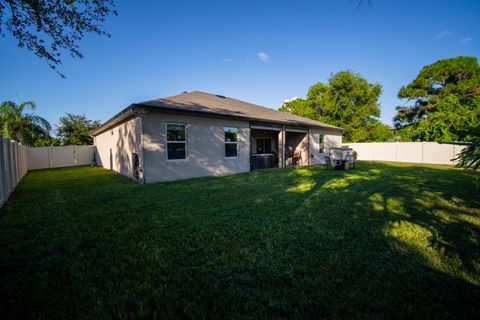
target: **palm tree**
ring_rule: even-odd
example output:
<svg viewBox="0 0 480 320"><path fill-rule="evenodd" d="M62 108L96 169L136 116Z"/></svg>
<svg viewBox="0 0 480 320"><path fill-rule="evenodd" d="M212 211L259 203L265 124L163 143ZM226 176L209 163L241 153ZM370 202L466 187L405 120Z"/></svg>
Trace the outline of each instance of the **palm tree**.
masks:
<svg viewBox="0 0 480 320"><path fill-rule="evenodd" d="M28 101L17 105L15 102L9 101L5 101L0 104L0 134L13 140L18 141L27 146L33 146L38 139L49 139L51 127L47 120L34 114L35 104L33 101Z"/></svg>

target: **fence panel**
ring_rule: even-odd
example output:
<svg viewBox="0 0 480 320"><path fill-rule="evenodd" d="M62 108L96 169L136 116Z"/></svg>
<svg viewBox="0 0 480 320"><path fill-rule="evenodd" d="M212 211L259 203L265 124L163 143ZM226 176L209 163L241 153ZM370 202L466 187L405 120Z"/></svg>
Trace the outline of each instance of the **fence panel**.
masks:
<svg viewBox="0 0 480 320"><path fill-rule="evenodd" d="M397 147L396 142L388 142L384 143L374 143L374 158L375 160L384 161L397 161Z"/></svg>
<svg viewBox="0 0 480 320"><path fill-rule="evenodd" d="M0 136L0 207L6 200L6 193L5 174L6 174L4 162L5 162L4 155L4 143L3 138L4 137Z"/></svg>
<svg viewBox="0 0 480 320"><path fill-rule="evenodd" d="M419 163L423 163L423 142L399 142L397 146L397 161L400 162Z"/></svg>
<svg viewBox="0 0 480 320"><path fill-rule="evenodd" d="M17 185L27 172L27 147L3 137L0 134L0 207L7 201L10 195Z"/></svg>
<svg viewBox="0 0 480 320"><path fill-rule="evenodd" d="M89 165L92 161L95 147L91 145L79 145L77 146L62 146L42 147L28 148L28 170L32 170L52 168L66 167L84 165Z"/></svg>
<svg viewBox="0 0 480 320"><path fill-rule="evenodd" d="M463 150L464 146L448 144L442 144L434 142L390 142L380 143L358 143L344 144L344 146L354 149L358 154L358 160L377 161L392 161L414 163L443 164L452 165L456 163L453 160L461 150Z"/></svg>
<svg viewBox="0 0 480 320"><path fill-rule="evenodd" d="M50 168L68 167L76 165L75 160L75 146L58 146L56 147L50 147L50 153L51 159Z"/></svg>
<svg viewBox="0 0 480 320"><path fill-rule="evenodd" d="M37 147L33 148L28 148L28 170L34 170L38 169L49 168L50 166L50 147Z"/></svg>
<svg viewBox="0 0 480 320"><path fill-rule="evenodd" d="M75 147L76 161L76 165L88 165L92 163L94 151L94 146L86 145L79 145Z"/></svg>
<svg viewBox="0 0 480 320"><path fill-rule="evenodd" d="M455 158L455 146L447 144L442 144L427 142L429 143L424 143L423 150L423 163L449 164L453 164L452 159Z"/></svg>

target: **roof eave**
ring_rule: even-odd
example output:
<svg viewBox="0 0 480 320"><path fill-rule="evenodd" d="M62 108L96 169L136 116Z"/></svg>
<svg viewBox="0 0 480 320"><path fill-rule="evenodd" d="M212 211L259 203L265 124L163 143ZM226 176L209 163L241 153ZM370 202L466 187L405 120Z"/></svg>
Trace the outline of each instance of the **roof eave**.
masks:
<svg viewBox="0 0 480 320"><path fill-rule="evenodd" d="M106 131L119 122L122 121L128 117L129 116L134 114L130 112L132 111L135 106L135 104L131 104L115 115L106 121L99 127L92 131L90 135L95 136L101 133Z"/></svg>
<svg viewBox="0 0 480 320"><path fill-rule="evenodd" d="M91 136L95 136L108 130L116 124L126 119L131 116L134 116L133 109L139 107L158 112L164 111L173 113L188 114L200 114L205 116L231 119L231 118L250 121L260 121L283 125L292 125L313 128L318 128L337 131L344 132L343 128L327 125L317 124L310 124L298 121L272 120L268 119L243 116L230 115L199 111L191 110L182 110L161 106L154 106L141 103L133 103L121 111L105 122L98 128L91 132Z"/></svg>

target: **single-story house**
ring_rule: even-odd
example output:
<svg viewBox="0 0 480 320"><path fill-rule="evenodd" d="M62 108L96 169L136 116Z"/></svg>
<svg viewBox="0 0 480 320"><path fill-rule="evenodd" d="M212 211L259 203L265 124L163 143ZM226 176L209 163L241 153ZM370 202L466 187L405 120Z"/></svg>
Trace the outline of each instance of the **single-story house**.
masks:
<svg viewBox="0 0 480 320"><path fill-rule="evenodd" d="M96 150L96 158L97 164L144 183L175 180L205 176L244 172L266 168L281 168L298 165L320 164L324 162L324 154L330 147L340 147L342 140L342 128L223 96L195 91L168 97L132 104L107 121L92 133Z"/></svg>

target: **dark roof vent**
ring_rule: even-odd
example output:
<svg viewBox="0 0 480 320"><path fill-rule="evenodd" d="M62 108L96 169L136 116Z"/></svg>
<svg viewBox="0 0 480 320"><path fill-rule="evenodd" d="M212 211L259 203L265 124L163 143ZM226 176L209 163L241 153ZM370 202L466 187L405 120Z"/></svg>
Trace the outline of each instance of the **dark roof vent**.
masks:
<svg viewBox="0 0 480 320"><path fill-rule="evenodd" d="M220 98L221 98L225 99L226 97L222 95L217 95L219 94L215 95Z"/></svg>

